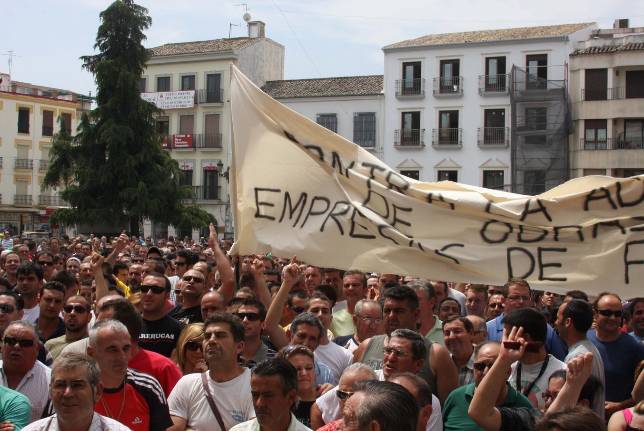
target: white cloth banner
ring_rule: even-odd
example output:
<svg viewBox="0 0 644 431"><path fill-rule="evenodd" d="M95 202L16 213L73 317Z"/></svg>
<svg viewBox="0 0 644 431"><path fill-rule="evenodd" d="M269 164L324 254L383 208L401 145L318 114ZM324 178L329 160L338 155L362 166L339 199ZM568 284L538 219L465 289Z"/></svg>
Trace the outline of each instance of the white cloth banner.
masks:
<svg viewBox="0 0 644 431"><path fill-rule="evenodd" d="M154 104L160 109L171 109L190 108L194 107L195 90L186 90L185 91L165 92L157 92L141 93L141 97L142 99Z"/></svg>
<svg viewBox="0 0 644 431"><path fill-rule="evenodd" d="M234 208L236 242L232 253L247 254L270 252L285 257L296 255L299 260L320 266L418 276L439 280L503 285L510 277L524 277L536 288L561 292L578 289L594 294L606 290L618 292L625 297L642 296L641 281L644 277L644 176L621 179L599 176L575 179L537 196L527 196L450 182L426 183L403 177L365 150L284 106L266 95L233 66L231 76L231 98L234 142L231 196Z"/></svg>

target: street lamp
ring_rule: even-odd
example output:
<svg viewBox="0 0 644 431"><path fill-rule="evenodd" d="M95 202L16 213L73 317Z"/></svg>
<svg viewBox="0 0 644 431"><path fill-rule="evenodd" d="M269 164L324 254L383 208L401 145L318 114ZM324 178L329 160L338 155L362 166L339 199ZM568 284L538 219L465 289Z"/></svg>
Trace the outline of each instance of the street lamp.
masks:
<svg viewBox="0 0 644 431"><path fill-rule="evenodd" d="M218 173L219 176L225 178L227 182L228 180L229 182L229 175L230 167L227 167L226 171L223 171L223 163L220 159L217 163Z"/></svg>

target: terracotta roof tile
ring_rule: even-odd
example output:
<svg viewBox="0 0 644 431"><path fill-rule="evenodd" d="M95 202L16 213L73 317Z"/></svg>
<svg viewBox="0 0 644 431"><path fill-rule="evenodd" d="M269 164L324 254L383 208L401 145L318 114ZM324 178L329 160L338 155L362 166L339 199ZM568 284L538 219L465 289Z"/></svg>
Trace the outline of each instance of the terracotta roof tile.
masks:
<svg viewBox="0 0 644 431"><path fill-rule="evenodd" d="M240 38L221 39L175 43L170 43L155 47L150 49L152 56L162 56L186 54L214 53L223 52L246 47L252 45L263 38L254 38L242 37Z"/></svg>
<svg viewBox="0 0 644 431"><path fill-rule="evenodd" d="M268 81L261 89L275 99L286 98L319 97L348 96L356 96L377 95L383 93L383 75L372 75L368 76L334 77L312 79L286 80Z"/></svg>
<svg viewBox="0 0 644 431"><path fill-rule="evenodd" d="M580 49L575 50L571 55L572 56L591 55L596 54L607 54L619 52L632 51L639 51L644 50L644 42L634 42L630 43L616 45L610 45L596 46Z"/></svg>

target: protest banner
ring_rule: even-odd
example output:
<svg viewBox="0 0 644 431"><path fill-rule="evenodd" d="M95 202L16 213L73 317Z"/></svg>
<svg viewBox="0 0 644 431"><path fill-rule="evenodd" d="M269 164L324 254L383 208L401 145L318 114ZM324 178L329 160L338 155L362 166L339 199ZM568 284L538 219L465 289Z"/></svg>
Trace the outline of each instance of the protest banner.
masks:
<svg viewBox="0 0 644 431"><path fill-rule="evenodd" d="M232 253L245 254L270 252L285 257L296 255L300 260L324 267L413 275L438 280L502 285L511 277L526 278L534 288L563 292L576 288L593 295L607 289L628 297L642 295L641 281L644 275L644 176L621 178L594 176L574 179L537 196L527 196L451 182L426 183L404 177L365 150L286 107L265 94L233 66L231 72L231 96L233 131L233 157L230 194L234 213L236 241Z"/></svg>

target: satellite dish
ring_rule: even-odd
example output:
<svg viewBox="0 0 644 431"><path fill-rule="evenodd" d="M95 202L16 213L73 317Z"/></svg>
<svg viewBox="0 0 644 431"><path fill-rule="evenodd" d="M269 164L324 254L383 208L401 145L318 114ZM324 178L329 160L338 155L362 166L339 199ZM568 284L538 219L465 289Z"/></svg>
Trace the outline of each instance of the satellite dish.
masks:
<svg viewBox="0 0 644 431"><path fill-rule="evenodd" d="M245 14L244 12L243 19L245 22L249 22L251 20L251 16L247 11Z"/></svg>

